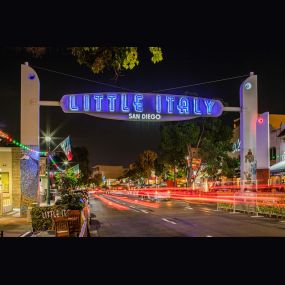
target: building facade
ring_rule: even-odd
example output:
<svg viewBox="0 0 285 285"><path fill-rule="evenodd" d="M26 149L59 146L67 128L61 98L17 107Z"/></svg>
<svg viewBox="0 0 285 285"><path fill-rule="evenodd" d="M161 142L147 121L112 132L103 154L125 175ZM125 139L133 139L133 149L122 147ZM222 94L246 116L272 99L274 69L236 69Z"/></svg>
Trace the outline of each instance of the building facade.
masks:
<svg viewBox="0 0 285 285"><path fill-rule="evenodd" d="M20 157L21 155L20 148L16 147L0 147L0 215L4 213L4 214L13 210L14 209L19 209L21 204L21 188L20 165Z"/></svg>
<svg viewBox="0 0 285 285"><path fill-rule="evenodd" d="M269 114L269 138L270 142L269 143L270 147L269 151L270 161L270 178L269 183L278 183L285 182L285 115L273 114ZM239 119L234 120L233 139L232 138L233 147L231 155L237 158L240 158L240 141L239 132L240 134L239 125ZM256 142L261 144L262 142Z"/></svg>
<svg viewBox="0 0 285 285"><path fill-rule="evenodd" d="M103 178L103 181L107 183L108 186L114 181L124 174L127 169L121 165L96 165L92 167L92 177L93 177L97 174L101 174Z"/></svg>

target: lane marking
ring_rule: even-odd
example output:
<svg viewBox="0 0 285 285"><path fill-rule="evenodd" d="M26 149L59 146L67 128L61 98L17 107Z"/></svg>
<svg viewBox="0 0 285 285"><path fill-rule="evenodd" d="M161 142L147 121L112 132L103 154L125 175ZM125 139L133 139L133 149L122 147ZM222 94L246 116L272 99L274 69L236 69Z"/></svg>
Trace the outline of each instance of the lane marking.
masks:
<svg viewBox="0 0 285 285"><path fill-rule="evenodd" d="M189 206L190 207L184 207L187 209L192 210L193 208Z"/></svg>
<svg viewBox="0 0 285 285"><path fill-rule="evenodd" d="M162 220L173 224L177 224L176 223L165 218L162 218Z"/></svg>
<svg viewBox="0 0 285 285"><path fill-rule="evenodd" d="M145 213L150 213L148 211L141 209L141 211Z"/></svg>
<svg viewBox="0 0 285 285"><path fill-rule="evenodd" d="M136 209L131 209L136 212L140 212L140 211Z"/></svg>
<svg viewBox="0 0 285 285"><path fill-rule="evenodd" d="M19 236L20 237L25 237L32 233L32 231L29 231Z"/></svg>

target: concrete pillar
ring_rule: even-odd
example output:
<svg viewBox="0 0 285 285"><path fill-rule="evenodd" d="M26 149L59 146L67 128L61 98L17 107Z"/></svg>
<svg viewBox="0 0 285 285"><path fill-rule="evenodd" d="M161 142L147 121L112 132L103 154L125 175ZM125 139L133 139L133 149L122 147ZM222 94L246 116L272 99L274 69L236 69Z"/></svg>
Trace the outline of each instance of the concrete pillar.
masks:
<svg viewBox="0 0 285 285"><path fill-rule="evenodd" d="M39 112L40 104L39 106L40 94L40 82L37 73L26 63L21 66L21 143L26 145L35 150L39 151ZM26 150L21 150L21 159L20 163L21 175L21 192L22 196L21 203L21 215L26 215L28 207L32 202L37 202L38 198L39 182L39 154L31 152L27 152Z"/></svg>
<svg viewBox="0 0 285 285"><path fill-rule="evenodd" d="M240 105L241 109L240 116L240 139L241 143L240 148L240 170L241 182L242 184L245 180L249 183L255 183L256 179L256 123L258 116L258 104L257 81L257 75L253 75L252 72L249 77L241 84L240 89Z"/></svg>

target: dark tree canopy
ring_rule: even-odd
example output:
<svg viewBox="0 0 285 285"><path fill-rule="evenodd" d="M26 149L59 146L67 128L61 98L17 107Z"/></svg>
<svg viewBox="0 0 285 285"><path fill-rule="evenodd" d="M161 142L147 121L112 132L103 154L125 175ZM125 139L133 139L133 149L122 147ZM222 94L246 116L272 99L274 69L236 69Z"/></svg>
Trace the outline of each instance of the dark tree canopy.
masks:
<svg viewBox="0 0 285 285"><path fill-rule="evenodd" d="M132 70L135 66L139 65L139 54L138 47L71 47L67 49L76 59L79 64L87 66L93 73L98 74L106 70L113 70L115 74L115 79L117 79L119 75L122 70ZM160 47L149 47L148 49L150 53L150 58L153 63L157 63L163 60L162 51ZM45 47L26 47L25 50L27 52L38 58L43 56L49 48Z"/></svg>

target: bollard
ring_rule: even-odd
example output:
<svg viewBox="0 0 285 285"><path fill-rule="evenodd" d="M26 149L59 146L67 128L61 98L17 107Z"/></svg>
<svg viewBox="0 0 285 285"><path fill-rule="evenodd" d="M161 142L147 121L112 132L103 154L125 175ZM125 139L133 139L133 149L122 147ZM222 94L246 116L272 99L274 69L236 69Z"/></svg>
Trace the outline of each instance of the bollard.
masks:
<svg viewBox="0 0 285 285"><path fill-rule="evenodd" d="M236 212L236 198L235 200L236 196L236 193L234 193L233 198L234 198L233 205L233 212L230 212L230 214L236 214L239 212Z"/></svg>

